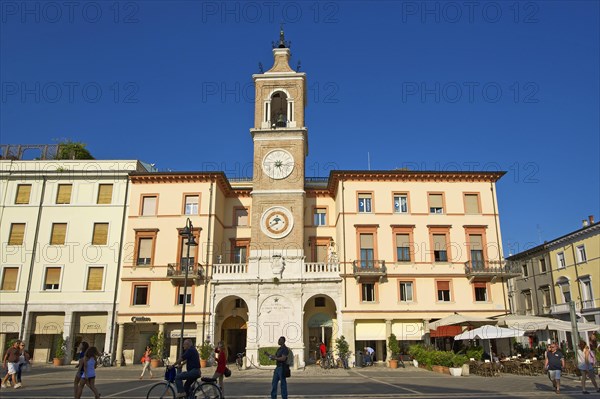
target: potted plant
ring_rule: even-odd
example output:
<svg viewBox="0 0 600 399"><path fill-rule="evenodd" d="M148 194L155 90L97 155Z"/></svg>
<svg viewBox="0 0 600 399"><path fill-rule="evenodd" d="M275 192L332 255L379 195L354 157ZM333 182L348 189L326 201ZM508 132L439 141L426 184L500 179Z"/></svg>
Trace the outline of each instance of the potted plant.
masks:
<svg viewBox="0 0 600 399"><path fill-rule="evenodd" d="M158 332L150 337L150 348L152 352L151 357L151 367L154 368L159 367L161 363L164 350L164 344L165 342L164 333Z"/></svg>
<svg viewBox="0 0 600 399"><path fill-rule="evenodd" d="M53 365L56 366L61 366L63 363L65 355L66 349L66 342L62 332L61 332L56 342L55 352L55 356L53 359Z"/></svg>
<svg viewBox="0 0 600 399"><path fill-rule="evenodd" d="M394 369L398 368L398 357L400 353L400 347L397 339L395 335L395 334L392 333L388 338L388 349L389 349L391 353L391 357L389 360L389 364L390 368Z"/></svg>
<svg viewBox="0 0 600 399"><path fill-rule="evenodd" d="M450 374L457 377L462 375L463 367L463 365L467 363L467 359L468 360L466 356L461 354L456 354L452 356L451 361L451 366L449 369Z"/></svg>
<svg viewBox="0 0 600 399"><path fill-rule="evenodd" d="M348 367L348 357L350 356L351 352L349 349L349 345L344 336L343 335L341 336L335 340L335 347L341 360L342 360L343 366L346 370Z"/></svg>
<svg viewBox="0 0 600 399"><path fill-rule="evenodd" d="M211 343L207 340L202 343L202 344L198 346L198 349L200 357L201 364L201 368L205 368L207 366L207 362L211 355L213 351L213 347Z"/></svg>

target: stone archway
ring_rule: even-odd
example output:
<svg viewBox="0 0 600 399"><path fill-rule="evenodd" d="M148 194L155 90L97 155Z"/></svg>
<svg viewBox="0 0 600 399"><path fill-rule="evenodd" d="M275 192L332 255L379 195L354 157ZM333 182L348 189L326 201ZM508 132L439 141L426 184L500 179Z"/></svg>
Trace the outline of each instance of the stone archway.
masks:
<svg viewBox="0 0 600 399"><path fill-rule="evenodd" d="M335 347L335 341L339 333L338 329L337 310L336 305L333 299L326 295L322 294L311 297L304 305L305 319L304 323L305 329L305 346L306 350L305 357L307 363L314 363L319 357L319 346L321 342L324 342L328 350L333 350Z"/></svg>
<svg viewBox="0 0 600 399"><path fill-rule="evenodd" d="M221 336L227 349L228 361L234 361L237 353L246 352L247 332L247 323L241 316L228 316L223 322L221 329Z"/></svg>

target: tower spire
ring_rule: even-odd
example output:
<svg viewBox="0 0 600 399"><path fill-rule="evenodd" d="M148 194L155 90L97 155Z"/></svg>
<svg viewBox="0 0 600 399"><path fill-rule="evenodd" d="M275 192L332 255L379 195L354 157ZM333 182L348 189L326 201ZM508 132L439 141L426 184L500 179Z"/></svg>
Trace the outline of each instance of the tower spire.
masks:
<svg viewBox="0 0 600 399"><path fill-rule="evenodd" d="M284 23L280 23L280 34L279 41L278 43L274 42L272 42L273 49L274 48L290 48L291 46L291 41L287 41L285 40L284 27Z"/></svg>

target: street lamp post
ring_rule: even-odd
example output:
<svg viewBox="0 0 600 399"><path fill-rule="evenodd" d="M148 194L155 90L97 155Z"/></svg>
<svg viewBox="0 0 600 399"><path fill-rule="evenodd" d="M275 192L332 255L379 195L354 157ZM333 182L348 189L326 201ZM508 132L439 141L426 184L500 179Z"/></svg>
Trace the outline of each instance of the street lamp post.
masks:
<svg viewBox="0 0 600 399"><path fill-rule="evenodd" d="M185 320L185 314L187 299L187 284L190 262L190 247L198 245L195 240L193 232L193 225L190 219L187 217L186 226L179 232L180 236L188 238L186 242L187 248L187 254L185 263L184 280L184 288L182 309L181 322L181 332L179 345L180 353L183 351L184 330ZM180 259L180 263L181 267L184 267L183 259Z"/></svg>

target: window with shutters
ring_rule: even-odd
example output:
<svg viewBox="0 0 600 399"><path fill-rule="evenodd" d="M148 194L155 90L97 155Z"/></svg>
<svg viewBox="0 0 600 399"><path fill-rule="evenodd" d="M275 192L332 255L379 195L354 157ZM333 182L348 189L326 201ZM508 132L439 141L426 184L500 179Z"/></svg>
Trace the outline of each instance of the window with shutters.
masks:
<svg viewBox="0 0 600 399"><path fill-rule="evenodd" d="M157 205L158 197L155 195L150 195L148 196L142 196L142 202L141 215L144 216L152 216L156 215L157 211Z"/></svg>
<svg viewBox="0 0 600 399"><path fill-rule="evenodd" d="M529 276L527 264L525 263L523 264L522 265L522 275L523 277L527 277Z"/></svg>
<svg viewBox="0 0 600 399"><path fill-rule="evenodd" d="M440 214L444 213L444 208L443 204L444 204L443 194L439 193L429 193L428 195L428 199L430 214Z"/></svg>
<svg viewBox="0 0 600 399"><path fill-rule="evenodd" d="M358 212L361 213L368 213L372 212L372 194L370 193L358 193Z"/></svg>
<svg viewBox="0 0 600 399"><path fill-rule="evenodd" d="M155 249L156 241L156 237L159 229L144 229L142 230L136 230L135 246L134 251L134 264L139 266L144 265L153 265L153 257Z"/></svg>
<svg viewBox="0 0 600 399"><path fill-rule="evenodd" d="M104 267L99 267L93 266L88 268L88 272L86 286L86 291L99 291L103 289Z"/></svg>
<svg viewBox="0 0 600 399"><path fill-rule="evenodd" d="M437 289L437 298L438 302L450 302L451 300L450 281L436 281Z"/></svg>
<svg viewBox="0 0 600 399"><path fill-rule="evenodd" d="M44 286L44 291L55 291L60 289L61 268L60 267L47 267L45 271Z"/></svg>
<svg viewBox="0 0 600 399"><path fill-rule="evenodd" d="M17 187L17 191L15 200L15 204L29 204L30 202L31 186L32 188L31 184L19 184Z"/></svg>
<svg viewBox="0 0 600 399"><path fill-rule="evenodd" d="M188 240L187 236L179 236L179 253L180 265L184 271L183 267L188 267L190 272L193 271L198 258L197 256L200 245L195 245L189 246L189 252L188 249ZM194 239L196 243L199 243L199 230L194 227L193 232Z"/></svg>
<svg viewBox="0 0 600 399"><path fill-rule="evenodd" d="M327 225L327 221L326 219L327 215L326 212L326 208L314 208L313 221L313 225L316 226L323 226Z"/></svg>
<svg viewBox="0 0 600 399"><path fill-rule="evenodd" d="M92 245L107 245L107 240L109 223L94 223L93 235L92 240Z"/></svg>
<svg viewBox="0 0 600 399"><path fill-rule="evenodd" d="M234 248L233 259L234 263L246 263L247 261L247 246L243 245L244 246L237 246L237 244Z"/></svg>
<svg viewBox="0 0 600 399"><path fill-rule="evenodd" d="M5 267L2 271L2 280L0 290L5 291L17 291L17 282L19 267Z"/></svg>
<svg viewBox="0 0 600 399"><path fill-rule="evenodd" d="M249 221L248 214L249 216L248 208L242 207L237 207L234 211L234 226L247 226L249 225Z"/></svg>
<svg viewBox="0 0 600 399"><path fill-rule="evenodd" d="M411 262L410 249L410 234L396 234L396 246L397 262Z"/></svg>
<svg viewBox="0 0 600 399"><path fill-rule="evenodd" d="M133 284L133 292L132 305L148 305L149 285L147 284Z"/></svg>
<svg viewBox="0 0 600 399"><path fill-rule="evenodd" d="M53 223L52 226L50 241L50 245L64 245L66 239L67 223Z"/></svg>
<svg viewBox="0 0 600 399"><path fill-rule="evenodd" d="M412 302L414 301L413 296L413 286L414 282L412 281L400 281L399 283L399 287L400 301L403 302Z"/></svg>
<svg viewBox="0 0 600 399"><path fill-rule="evenodd" d="M474 291L475 301L478 302L488 302L488 293L487 284L485 283L474 283Z"/></svg>
<svg viewBox="0 0 600 399"><path fill-rule="evenodd" d="M587 257L585 247L584 245L580 245L576 247L577 258L579 263L585 262L587 261Z"/></svg>
<svg viewBox="0 0 600 399"><path fill-rule="evenodd" d="M8 245L23 245L24 240L25 224L26 223L12 223L9 235Z"/></svg>
<svg viewBox="0 0 600 399"><path fill-rule="evenodd" d="M533 304L531 290L526 290L521 293L524 295L525 311L526 315L534 315L533 306Z"/></svg>
<svg viewBox="0 0 600 399"><path fill-rule="evenodd" d="M564 252L558 252L557 255L557 268L560 269L565 268L566 266L566 262Z"/></svg>
<svg viewBox="0 0 600 399"><path fill-rule="evenodd" d="M375 268L374 259L374 234L360 234L360 264L361 268Z"/></svg>
<svg viewBox="0 0 600 399"><path fill-rule="evenodd" d="M481 234L468 234L469 242L469 247L471 264L474 269L479 270L483 269L485 265L484 261L483 242L483 238Z"/></svg>
<svg viewBox="0 0 600 399"><path fill-rule="evenodd" d="M364 283L362 284L361 285L362 296L361 298L362 302L376 302L375 283Z"/></svg>
<svg viewBox="0 0 600 399"><path fill-rule="evenodd" d="M408 213L408 194L404 193L396 193L398 194L394 194L393 201L394 209L394 213Z"/></svg>
<svg viewBox="0 0 600 399"><path fill-rule="evenodd" d="M547 272L547 268L546 261L545 257L543 257L539 259L539 263L540 271L541 273L545 273Z"/></svg>
<svg viewBox="0 0 600 399"><path fill-rule="evenodd" d="M477 194L466 193L465 195L464 193L464 198L465 214L480 214L479 195Z"/></svg>
<svg viewBox="0 0 600 399"><path fill-rule="evenodd" d="M72 184L59 184L58 187L56 200L56 204L70 204L71 202L72 188Z"/></svg>
<svg viewBox="0 0 600 399"><path fill-rule="evenodd" d="M112 202L113 188L113 184L99 184L98 189L97 205L98 204L111 204Z"/></svg>
<svg viewBox="0 0 600 399"><path fill-rule="evenodd" d="M446 235L444 234L433 234L434 256L434 262L447 262L448 260L447 250Z"/></svg>
<svg viewBox="0 0 600 399"><path fill-rule="evenodd" d="M184 298L186 298L186 304L191 304L192 302L192 291L193 287L189 286L188 285L187 290L186 290L184 286L180 286L176 288L178 289L177 302L178 305L182 305L184 301Z"/></svg>
<svg viewBox="0 0 600 399"><path fill-rule="evenodd" d="M195 194L196 195L185 195L185 199L184 214L187 215L198 215L199 210L199 195Z"/></svg>

